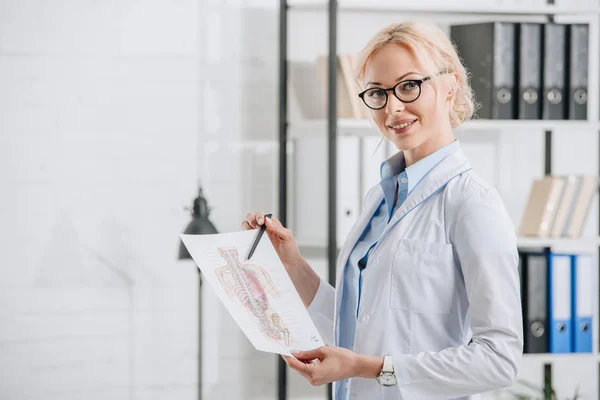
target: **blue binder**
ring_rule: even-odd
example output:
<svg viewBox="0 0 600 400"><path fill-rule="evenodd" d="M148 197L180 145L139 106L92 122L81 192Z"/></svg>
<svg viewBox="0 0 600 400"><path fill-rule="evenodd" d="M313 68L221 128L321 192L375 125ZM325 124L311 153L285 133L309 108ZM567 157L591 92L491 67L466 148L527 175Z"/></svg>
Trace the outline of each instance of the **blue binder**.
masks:
<svg viewBox="0 0 600 400"><path fill-rule="evenodd" d="M568 353L572 352L572 326L571 315L572 311L571 300L572 282L571 284L572 264L571 255L562 254L548 253L548 261L549 297L548 301L549 309L549 347L550 353Z"/></svg>
<svg viewBox="0 0 600 400"><path fill-rule="evenodd" d="M573 352L582 353L592 353L592 331L593 301L593 281L592 283L593 272L592 257L589 255L572 255L572 262L572 333L573 341L572 346Z"/></svg>

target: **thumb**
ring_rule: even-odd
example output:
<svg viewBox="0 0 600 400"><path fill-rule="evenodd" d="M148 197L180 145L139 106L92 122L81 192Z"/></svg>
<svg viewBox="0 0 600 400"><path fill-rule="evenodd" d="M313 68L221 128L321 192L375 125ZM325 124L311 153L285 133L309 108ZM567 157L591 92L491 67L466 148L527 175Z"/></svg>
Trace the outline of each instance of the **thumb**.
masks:
<svg viewBox="0 0 600 400"><path fill-rule="evenodd" d="M283 226L280 221L275 218L266 218L265 223L267 227L267 229L276 234L280 237L285 240L289 239L291 235L289 231L284 227Z"/></svg>
<svg viewBox="0 0 600 400"><path fill-rule="evenodd" d="M319 348L311 350L303 351L291 350L292 355L298 359L302 361L308 361L316 359L320 359L323 358L324 354L322 347L319 347Z"/></svg>

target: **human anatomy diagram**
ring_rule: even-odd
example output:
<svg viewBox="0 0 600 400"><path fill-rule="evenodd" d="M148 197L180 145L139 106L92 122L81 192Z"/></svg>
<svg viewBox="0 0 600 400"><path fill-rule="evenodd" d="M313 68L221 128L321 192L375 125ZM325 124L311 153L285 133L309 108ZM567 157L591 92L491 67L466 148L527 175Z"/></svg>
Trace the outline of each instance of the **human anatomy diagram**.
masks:
<svg viewBox="0 0 600 400"><path fill-rule="evenodd" d="M240 302L247 312L257 318L260 330L267 337L276 342L282 342L290 348L290 334L278 313L271 309L268 299L277 297L280 293L268 273L262 266L251 264L242 264L239 260L238 251L235 247L218 248L219 255L227 262L227 265L216 268L215 273L219 282L227 294L232 300Z"/></svg>

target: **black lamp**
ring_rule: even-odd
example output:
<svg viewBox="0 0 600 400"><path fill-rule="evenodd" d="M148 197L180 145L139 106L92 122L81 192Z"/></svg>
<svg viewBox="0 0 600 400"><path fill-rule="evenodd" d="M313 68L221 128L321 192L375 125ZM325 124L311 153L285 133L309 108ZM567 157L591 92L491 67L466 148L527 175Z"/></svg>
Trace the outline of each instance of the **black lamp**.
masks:
<svg viewBox="0 0 600 400"><path fill-rule="evenodd" d="M196 235L209 234L214 234L218 233L215 227L209 219L209 210L206 199L204 198L202 189L200 186L198 197L195 198L192 209L192 221L189 223L184 231L184 234L192 234ZM179 255L179 260L192 258L184 244L180 240Z"/></svg>
<svg viewBox="0 0 600 400"><path fill-rule="evenodd" d="M184 234L200 235L207 234L216 234L217 230L209 219L209 210L207 202L203 195L202 189L200 186L198 196L194 200L192 211L192 221L189 223L184 231ZM199 291L199 304L198 319L199 321L198 332L198 399L202 399L202 304L201 300L202 292L202 278L200 270L197 268L200 275L199 280L200 284ZM191 255L181 240L180 241L178 260L188 259L192 259Z"/></svg>

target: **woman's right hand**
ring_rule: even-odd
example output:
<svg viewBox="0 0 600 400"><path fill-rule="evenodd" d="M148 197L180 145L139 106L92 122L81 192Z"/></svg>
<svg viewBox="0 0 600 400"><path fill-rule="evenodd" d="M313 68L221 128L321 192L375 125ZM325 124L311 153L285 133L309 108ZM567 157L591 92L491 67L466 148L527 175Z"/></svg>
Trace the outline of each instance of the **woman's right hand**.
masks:
<svg viewBox="0 0 600 400"><path fill-rule="evenodd" d="M249 213L241 223L241 227L246 230L250 230L258 228L265 223L266 228L266 232L270 239L278 255L286 269L291 266L298 265L302 262L303 258L300 253L298 245L291 231L283 226L280 221L275 218L267 219L265 212L257 212L253 213Z"/></svg>
<svg viewBox="0 0 600 400"><path fill-rule="evenodd" d="M257 229L260 225L265 224L266 228L266 232L297 291L306 307L310 305L320 285L320 277L310 266L304 259L300 253L298 245L291 231L283 226L280 221L275 218L267 219L264 212L249 213L246 218L241 224L242 228L246 230Z"/></svg>

